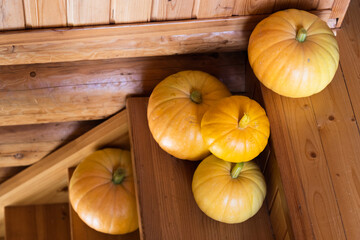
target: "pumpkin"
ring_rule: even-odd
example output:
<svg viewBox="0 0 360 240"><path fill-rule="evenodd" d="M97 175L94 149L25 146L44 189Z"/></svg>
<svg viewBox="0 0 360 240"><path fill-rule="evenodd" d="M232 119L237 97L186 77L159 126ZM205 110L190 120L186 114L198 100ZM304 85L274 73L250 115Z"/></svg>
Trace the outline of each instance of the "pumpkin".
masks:
<svg viewBox="0 0 360 240"><path fill-rule="evenodd" d="M213 105L220 99L231 95L229 91L224 84L214 77L204 72L198 71L182 71L168 77L159 83L154 89L149 99L147 114L149 128L155 140L163 150L177 158L189 160L200 160L209 155L209 151L201 135L200 126L203 115L209 107Z"/></svg>
<svg viewBox="0 0 360 240"><path fill-rule="evenodd" d="M125 150L117 149L103 149L95 152L87 157L76 167L69 184L69 196L72 207L82 220L89 226L97 231L109 234L124 234L134 231L138 228L137 211L133 177L132 170L130 152Z"/></svg>
<svg viewBox="0 0 360 240"><path fill-rule="evenodd" d="M195 200L198 206L206 215L215 220L226 223L239 223L245 221L257 213L263 203L266 193L266 184L263 176L259 168L253 161L244 163L231 163L222 160L211 154L201 162L194 173L192 185L192 189Z"/></svg>
<svg viewBox="0 0 360 240"><path fill-rule="evenodd" d="M269 121L264 110L256 101L244 96L232 96L220 100L219 102L212 107L204 114L201 124L201 132L205 142L206 142L211 153L223 160L231 162L245 162L254 159L258 154L262 152L267 144L270 132Z"/></svg>
<svg viewBox="0 0 360 240"><path fill-rule="evenodd" d="M276 12L260 22L253 31L250 37L248 48L248 56L250 64L257 78L268 88L281 95L296 98L309 96L319 92L325 88L332 80L338 67L339 61L339 50L337 42L333 33L326 23L316 16L310 13L300 10L291 9L277 12Z"/></svg>

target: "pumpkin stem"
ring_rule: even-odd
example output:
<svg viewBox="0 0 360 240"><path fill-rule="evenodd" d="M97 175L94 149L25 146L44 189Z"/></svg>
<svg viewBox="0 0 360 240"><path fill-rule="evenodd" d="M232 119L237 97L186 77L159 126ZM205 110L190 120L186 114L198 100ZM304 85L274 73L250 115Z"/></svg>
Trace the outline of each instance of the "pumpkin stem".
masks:
<svg viewBox="0 0 360 240"><path fill-rule="evenodd" d="M236 163L233 167L231 171L231 177L235 179L238 178L239 175L244 165L244 162L239 162L241 163Z"/></svg>
<svg viewBox="0 0 360 240"><path fill-rule="evenodd" d="M297 33L296 38L296 40L300 42L304 42L307 36L307 32L306 29L302 28L300 28Z"/></svg>
<svg viewBox="0 0 360 240"><path fill-rule="evenodd" d="M201 93L197 90L192 90L190 94L190 98L194 103L199 104L202 102L202 98Z"/></svg>
<svg viewBox="0 0 360 240"><path fill-rule="evenodd" d="M117 169L113 172L112 181L114 184L121 184L125 177L126 173L125 169L119 168Z"/></svg>
<svg viewBox="0 0 360 240"><path fill-rule="evenodd" d="M238 127L243 129L244 127L245 129L250 121L250 118L249 117L245 112L242 118L241 118L238 124Z"/></svg>

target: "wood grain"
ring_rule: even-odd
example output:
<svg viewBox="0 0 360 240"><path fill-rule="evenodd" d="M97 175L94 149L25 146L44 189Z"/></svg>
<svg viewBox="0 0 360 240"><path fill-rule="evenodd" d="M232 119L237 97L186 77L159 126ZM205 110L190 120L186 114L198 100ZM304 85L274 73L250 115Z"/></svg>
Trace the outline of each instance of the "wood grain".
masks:
<svg viewBox="0 0 360 240"><path fill-rule="evenodd" d="M193 8L195 0L153 0L152 7L151 17L151 21L177 20L182 19L191 19L192 15Z"/></svg>
<svg viewBox="0 0 360 240"><path fill-rule="evenodd" d="M41 205L17 206L10 206L5 208L6 228L6 240L46 240L50 239L55 240L70 240L70 224L68 203L59 203L61 204Z"/></svg>
<svg viewBox="0 0 360 240"><path fill-rule="evenodd" d="M335 191L337 204L340 210L344 229L347 239L360 239L360 229L356 226L360 226L360 212L355 210L360 204L360 176L355 173L359 170L360 154L360 136L358 126L354 114L351 103L342 74L339 68L331 84L320 93L311 97L312 105L314 109L316 120L327 162L332 181Z"/></svg>
<svg viewBox="0 0 360 240"><path fill-rule="evenodd" d="M232 14L235 15L239 15L241 16L246 15L259 14L272 13L276 1L274 0L260 0L262 1L254 0L236 0L235 2L234 9Z"/></svg>
<svg viewBox="0 0 360 240"><path fill-rule="evenodd" d="M66 11L66 0L24 0L25 18L26 28L52 27L62 27L67 26Z"/></svg>
<svg viewBox="0 0 360 240"><path fill-rule="evenodd" d="M18 166L31 165L58 148L73 140L97 125L101 123L101 121L83 121L81 122L74 122L54 123L30 125L23 125L0 127L0 167Z"/></svg>
<svg viewBox="0 0 360 240"><path fill-rule="evenodd" d="M25 28L24 9L22 0L0 0L0 30L6 30L21 29Z"/></svg>
<svg viewBox="0 0 360 240"><path fill-rule="evenodd" d="M50 30L36 30L5 33L0 35L0 65L24 64L39 63L72 61L130 57L153 56L221 51L243 50L247 48L248 39L252 30L258 22L269 15L254 15L237 17L202 20L192 20L161 22L146 24L130 24L102 27L90 27ZM329 17L330 10L312 12L326 21Z"/></svg>
<svg viewBox="0 0 360 240"><path fill-rule="evenodd" d="M195 17L199 19L203 18L207 18L226 17L231 16L234 8L235 0L194 0L195 2L193 12L193 17Z"/></svg>
<svg viewBox="0 0 360 240"><path fill-rule="evenodd" d="M129 113L130 135L132 150L133 165L136 173L136 192L138 201L140 225L140 235L141 239L205 239L209 240L214 239L273 239L268 215L265 204L261 209L254 217L241 224L225 224L214 221L201 212L194 201L191 190L191 183L193 174L197 166L198 162L193 162L176 159L163 151L153 139L147 124L146 110L147 108L147 98L129 98L127 102L127 109Z"/></svg>
<svg viewBox="0 0 360 240"><path fill-rule="evenodd" d="M68 26L77 26L105 24L109 24L110 20L110 0L88 0L84 1L80 0L67 0L67 20Z"/></svg>
<svg viewBox="0 0 360 240"><path fill-rule="evenodd" d="M6 180L15 175L26 168L27 167L2 167L4 168L0 168L0 183L4 182Z"/></svg>
<svg viewBox="0 0 360 240"><path fill-rule="evenodd" d="M106 146L111 147L115 147L114 143L116 143L116 147L122 147L124 142L128 146L128 136L127 111L122 111L108 120L94 128L78 138L29 167L5 182L1 184L0 193L0 236L4 236L4 221L3 216L4 206L17 204L19 205L37 204L59 202L68 202L67 184L68 185L67 169L78 164L84 157L101 148Z"/></svg>
<svg viewBox="0 0 360 240"><path fill-rule="evenodd" d="M110 18L110 22L113 23L125 23L144 22L148 22L150 19L152 4L152 0L134 0L130 1L114 0L110 0L111 1Z"/></svg>
<svg viewBox="0 0 360 240"><path fill-rule="evenodd" d="M245 92L245 53L226 53L216 54L198 54L178 56L139 58L109 60L54 64L21 65L17 66L1 67L0 76L1 81L0 102L2 109L0 116L0 125L28 124L50 122L59 122L77 120L97 119L106 117L122 109L125 105L125 96L132 94L150 94L153 88L166 77L179 71L191 69L205 71L217 77L235 92Z"/></svg>
<svg viewBox="0 0 360 240"><path fill-rule="evenodd" d="M284 239L285 236L287 232L287 225L284 212L282 206L281 198L279 192L276 192L271 210L270 211L270 219L275 237L275 239Z"/></svg>
<svg viewBox="0 0 360 240"><path fill-rule="evenodd" d="M336 27L341 27L343 21L348 9L350 2L350 0L334 0L332 8L332 12L330 18L336 19L338 20L337 23ZM354 0L356 1L351 1L353 2L358 3L358 1ZM359 18L357 17L353 19L355 20Z"/></svg>
<svg viewBox="0 0 360 240"><path fill-rule="evenodd" d="M85 224L74 210L71 204L69 202L70 214L70 219L71 239L74 240L85 240L83 239L90 240L136 240L140 239L139 235L139 231L137 230L131 233L122 235L112 235L99 232L90 227L86 224ZM68 171L69 183L75 168L74 166L74 168L70 168Z"/></svg>

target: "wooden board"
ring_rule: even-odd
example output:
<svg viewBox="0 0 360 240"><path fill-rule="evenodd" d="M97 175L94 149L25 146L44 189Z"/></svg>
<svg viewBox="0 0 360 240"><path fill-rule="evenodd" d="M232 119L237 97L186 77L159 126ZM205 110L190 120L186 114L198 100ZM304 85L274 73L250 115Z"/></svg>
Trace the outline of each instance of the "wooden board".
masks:
<svg viewBox="0 0 360 240"><path fill-rule="evenodd" d="M77 213L74 210L70 203L69 202L70 214L70 219L71 239L74 240L85 240L83 239L90 240L138 240L139 238L139 231L137 230L131 233L127 234L119 235L115 235L105 234L97 231L91 228L81 220ZM69 182L70 180L75 169L76 168L70 168L68 171L69 177Z"/></svg>
<svg viewBox="0 0 360 240"><path fill-rule="evenodd" d="M1 0L0 3L0 30L6 30L21 29L25 28L24 9L22 0Z"/></svg>
<svg viewBox="0 0 360 240"><path fill-rule="evenodd" d="M0 65L27 64L101 59L179 54L222 51L243 50L247 48L248 39L252 30L258 22L269 15L255 15L226 18L161 22L146 24L130 24L102 27L72 28L52 30L37 30L13 32L8 32L0 35ZM312 12L326 21L329 19L330 9Z"/></svg>
<svg viewBox="0 0 360 240"><path fill-rule="evenodd" d="M0 167L20 166L31 165L58 148L73 140L97 125L101 123L101 121L83 121L81 122L74 122L54 123L30 125L21 125L0 127Z"/></svg>
<svg viewBox="0 0 360 240"><path fill-rule="evenodd" d="M232 16L233 8L234 8L235 0L194 0L195 2L193 12L193 16L199 19L204 18L210 18L223 17Z"/></svg>
<svg viewBox="0 0 360 240"><path fill-rule="evenodd" d="M67 0L67 20L68 26L92 25L101 24L109 24L110 20L110 0L88 0L84 1L80 0Z"/></svg>
<svg viewBox="0 0 360 240"><path fill-rule="evenodd" d="M0 184L5 181L11 177L15 175L26 168L27 167L4 167L0 168Z"/></svg>
<svg viewBox="0 0 360 240"><path fill-rule="evenodd" d="M152 4L151 21L177 20L182 19L191 19L192 15L192 12L195 0L153 0Z"/></svg>
<svg viewBox="0 0 360 240"><path fill-rule="evenodd" d="M150 20L151 8L152 0L134 0L130 1L114 0L110 0L111 1L110 18L110 22L113 23L126 23L143 22L147 22Z"/></svg>
<svg viewBox="0 0 360 240"><path fill-rule="evenodd" d="M24 0L25 18L26 24L26 28L52 27L62 27L67 26L66 5L66 0Z"/></svg>
<svg viewBox="0 0 360 240"><path fill-rule="evenodd" d="M70 224L68 203L58 203L60 204L42 205L16 206L5 207L5 211L6 239L9 240L59 240L70 240Z"/></svg>
<svg viewBox="0 0 360 240"><path fill-rule="evenodd" d="M68 201L67 184L68 186L68 177L67 169L78 164L84 157L101 148L107 146L113 146L127 148L129 140L128 135L127 112L124 110L63 147L49 155L33 165L29 167L5 182L1 184L0 193L0 236L4 236L4 223L3 214L5 206L17 204L17 205L40 204L45 203L64 202Z"/></svg>
<svg viewBox="0 0 360 240"><path fill-rule="evenodd" d="M182 70L199 70L207 72L217 77L235 92L245 92L245 83L244 78L246 57L244 53L216 53L214 54L197 54L177 56L120 59L112 60L86 61L71 63L6 66L0 67L1 88L0 93L0 104L2 108L0 115L0 125L12 125L97 119L108 117L124 107L126 96L133 94L149 94L159 82L168 76ZM44 153L55 146L51 146L43 150Z"/></svg>
<svg viewBox="0 0 360 240"><path fill-rule="evenodd" d="M273 239L269 218L265 204L261 209L253 218L241 224L228 224L220 223L211 219L201 212L194 201L191 190L191 183L193 174L199 162L187 161L176 159L163 151L154 140L148 128L146 113L147 105L147 98L129 98L127 102L127 106L130 128L130 136L132 149L133 165L136 175L136 187L139 211L140 225L140 235L141 239L205 239L209 240L214 239Z"/></svg>

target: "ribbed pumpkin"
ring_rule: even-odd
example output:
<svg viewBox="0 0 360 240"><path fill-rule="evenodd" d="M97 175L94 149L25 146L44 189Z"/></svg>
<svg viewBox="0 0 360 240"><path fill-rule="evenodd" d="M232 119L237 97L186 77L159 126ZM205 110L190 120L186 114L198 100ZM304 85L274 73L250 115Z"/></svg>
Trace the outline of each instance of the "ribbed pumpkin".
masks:
<svg viewBox="0 0 360 240"><path fill-rule="evenodd" d="M224 161L212 155L211 155L200 163L193 176L192 189L195 200L200 209L209 217L218 221L226 223L239 223L245 221L257 213L263 203L266 193L266 184L263 176L260 170L254 162L238 163L235 165L232 163Z"/></svg>
<svg viewBox="0 0 360 240"><path fill-rule="evenodd" d="M267 144L270 132L269 121L264 110L256 101L244 96L231 96L221 100L207 111L203 117L201 125L201 131L204 139L208 146L211 153L223 160L231 162L244 162L249 161L256 157L261 152L262 152Z"/></svg>
<svg viewBox="0 0 360 240"><path fill-rule="evenodd" d="M147 115L149 127L153 137L163 150L176 157L181 159L194 160L200 160L209 155L209 151L202 137L200 130L200 126L203 115L209 107L215 104L218 100L231 95L229 91L224 84L214 77L206 73L199 71L182 71L168 77L159 83L154 89L149 99Z"/></svg>
<svg viewBox="0 0 360 240"><path fill-rule="evenodd" d="M248 48L248 55L250 64L257 78L268 88L281 95L294 98L310 96L321 91L331 82L338 67L339 59L339 50L337 42L333 33L326 23L316 16L308 12L294 9L290 9L277 12L262 20L255 28L250 37Z"/></svg>
<svg viewBox="0 0 360 240"><path fill-rule="evenodd" d="M69 184L69 194L70 202L75 211L84 222L92 228L98 231L109 234L124 234L134 231L138 228L137 211L133 176L132 172L131 159L129 151L117 149L103 149L95 152L87 157L76 167Z"/></svg>

